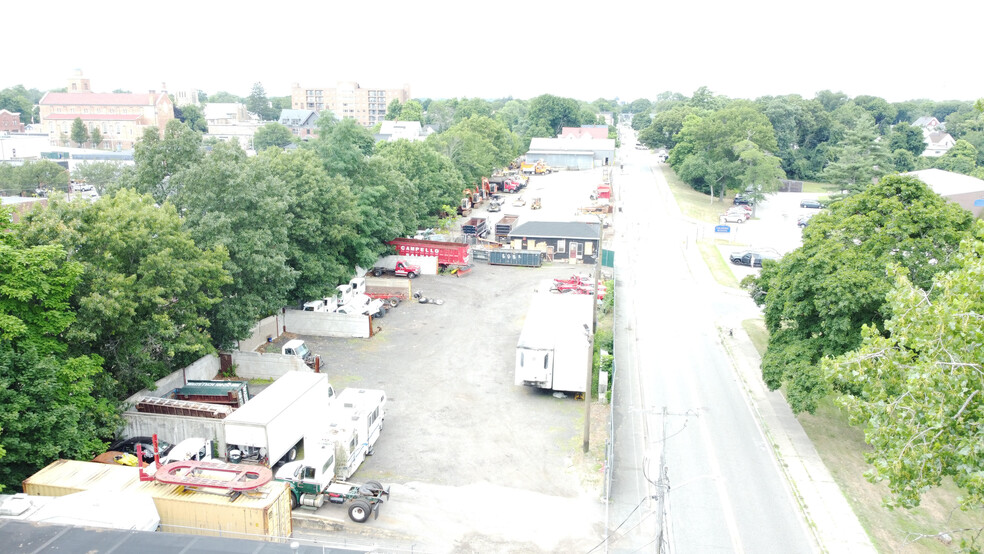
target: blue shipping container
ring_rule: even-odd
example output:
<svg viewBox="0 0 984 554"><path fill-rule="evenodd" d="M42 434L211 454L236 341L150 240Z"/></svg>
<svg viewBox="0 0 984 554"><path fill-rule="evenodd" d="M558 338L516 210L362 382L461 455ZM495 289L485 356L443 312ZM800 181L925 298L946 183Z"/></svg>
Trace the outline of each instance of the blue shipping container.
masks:
<svg viewBox="0 0 984 554"><path fill-rule="evenodd" d="M505 265L531 267L540 267L542 263L542 252L538 250L523 250L501 249L489 250L489 262L493 265Z"/></svg>

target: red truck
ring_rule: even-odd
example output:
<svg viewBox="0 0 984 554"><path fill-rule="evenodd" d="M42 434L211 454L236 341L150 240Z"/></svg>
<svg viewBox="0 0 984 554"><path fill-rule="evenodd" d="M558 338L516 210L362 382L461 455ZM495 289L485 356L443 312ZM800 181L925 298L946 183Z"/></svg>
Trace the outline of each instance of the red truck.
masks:
<svg viewBox="0 0 984 554"><path fill-rule="evenodd" d="M470 260L469 245L464 243L422 240L418 239L399 238L387 242L395 248L398 254L404 256L416 256L437 257L439 265L443 267L452 266L462 266L468 264Z"/></svg>

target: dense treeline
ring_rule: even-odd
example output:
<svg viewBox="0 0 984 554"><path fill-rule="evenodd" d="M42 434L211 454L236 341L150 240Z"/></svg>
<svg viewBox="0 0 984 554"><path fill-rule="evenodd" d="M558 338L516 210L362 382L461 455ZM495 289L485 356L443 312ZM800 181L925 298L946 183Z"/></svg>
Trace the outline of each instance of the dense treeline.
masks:
<svg viewBox="0 0 984 554"><path fill-rule="evenodd" d="M749 177L750 168L779 167L781 171L759 171L772 178L756 183L766 192L773 190L780 178L826 182L841 185L844 190L858 192L883 175L933 167L980 177L984 175L984 101L955 101L937 102L921 100L893 103L871 96L848 97L842 93L821 90L812 100L793 95L759 98L753 101L728 99L714 94L702 87L689 98L677 93L662 93L654 103L641 102L632 118L632 127L639 132L639 140L650 147L670 149L669 162L683 180L698 190L712 195L743 190L755 180ZM941 124L938 129L950 134L957 142L945 155L937 157L922 156L927 147L921 129L911 125L921 117L935 117ZM743 153L755 161L739 163ZM750 155L748 140L755 145L755 153Z"/></svg>

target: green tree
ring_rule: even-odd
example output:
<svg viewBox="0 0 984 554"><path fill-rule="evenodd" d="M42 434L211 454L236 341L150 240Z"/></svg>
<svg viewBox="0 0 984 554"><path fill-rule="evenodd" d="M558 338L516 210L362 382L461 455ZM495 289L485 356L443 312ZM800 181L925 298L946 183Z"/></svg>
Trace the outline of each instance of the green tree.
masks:
<svg viewBox="0 0 984 554"><path fill-rule="evenodd" d="M756 200L756 204L765 199L766 195L777 192L781 184L780 180L785 179L786 175L782 169L779 158L761 150L754 142L747 140L734 145L735 152L738 156L738 162L741 169L736 178L740 187L747 195Z"/></svg>
<svg viewBox="0 0 984 554"><path fill-rule="evenodd" d="M892 164L898 172L908 172L914 170L916 165L916 158L911 151L903 149L897 149L892 154Z"/></svg>
<svg viewBox="0 0 984 554"><path fill-rule="evenodd" d="M748 140L764 153L776 152L777 146L773 128L769 120L752 103L745 101L735 101L726 108L713 112L704 118L691 114L685 118L682 129L677 136L677 144L671 152L669 161L682 179L695 189L713 196L719 194L723 197L727 190L744 190L740 176L747 171L739 161L740 152L748 149L735 150L737 146Z"/></svg>
<svg viewBox="0 0 984 554"><path fill-rule="evenodd" d="M457 99L451 99L447 100L435 100L428 103L426 114L425 123L434 125L438 132L442 132L451 126L454 122L458 103Z"/></svg>
<svg viewBox="0 0 984 554"><path fill-rule="evenodd" d="M110 185L118 182L123 168L118 164L114 162L94 162L90 161L77 166L73 174L77 180L82 181L93 186L101 194Z"/></svg>
<svg viewBox="0 0 984 554"><path fill-rule="evenodd" d="M195 105L186 105L179 108L175 107L175 117L185 124L191 129L197 132L204 133L208 133L208 127L202 109Z"/></svg>
<svg viewBox="0 0 984 554"><path fill-rule="evenodd" d="M980 371L984 353L984 336L980 323L984 315L984 298L980 293L980 277L984 272L984 225L977 220L974 237L963 242L952 270L936 275L929 289L914 285L903 268L893 268L894 285L887 298L887 311L893 315L884 323L885 333L873 326L864 326L859 348L824 363L825 374L837 389L848 391L838 399L850 415L852 423L864 427L866 441L873 448L864 455L872 467L867 476L874 481L886 481L893 496L890 504L914 508L929 488L938 486L948 476L967 493L961 500L962 508L979 507L984 503L984 426L984 372Z"/></svg>
<svg viewBox="0 0 984 554"><path fill-rule="evenodd" d="M69 181L68 171L56 163L49 160L41 160L26 163L19 168L16 175L22 190L28 190L32 192L36 189L49 190L61 189L65 190Z"/></svg>
<svg viewBox="0 0 984 554"><path fill-rule="evenodd" d="M293 142L294 136L289 128L277 122L271 122L256 130L253 137L254 149L259 152L271 147L282 149Z"/></svg>
<svg viewBox="0 0 984 554"><path fill-rule="evenodd" d="M273 119L273 109L266 95L263 85L259 82L253 84L250 95L245 99L245 106L248 111L255 114L265 121L269 121Z"/></svg>
<svg viewBox="0 0 984 554"><path fill-rule="evenodd" d="M536 97L529 101L529 110L528 115L530 123L529 129L549 129L549 135L533 135L537 136L547 136L551 137L559 135L565 126L580 126L582 123L580 106L576 100L569 98L563 98L547 94Z"/></svg>
<svg viewBox="0 0 984 554"><path fill-rule="evenodd" d="M667 110L655 114L650 124L641 131L638 136L640 142L652 148L662 148L672 149L677 143L676 136L682 129L685 116L695 113L700 114L710 113L698 110L690 106L678 105Z"/></svg>
<svg viewBox="0 0 984 554"><path fill-rule="evenodd" d="M26 244L56 243L66 250L85 270L71 300L79 318L63 333L75 354L98 353L105 361L107 371L121 384L117 393L121 399L171 372L213 351L206 314L220 299L220 288L230 280L222 267L228 256L222 248L203 250L194 243L171 204L156 207L152 197L124 189L95 203L75 202L56 202L43 211L32 211L26 218L22 234Z"/></svg>
<svg viewBox="0 0 984 554"><path fill-rule="evenodd" d="M456 203L466 185L450 158L441 154L433 148L433 144L423 142L398 141L381 144L378 153L381 158L389 160L416 188L416 196L410 200L413 204L413 209L418 215L424 227L435 227L445 205Z"/></svg>
<svg viewBox="0 0 984 554"><path fill-rule="evenodd" d="M519 154L519 139L500 122L486 117L475 116L454 125L445 132L428 137L428 142L450 159L461 175L466 185L477 184L482 177L491 175L494 169L504 167Z"/></svg>
<svg viewBox="0 0 984 554"><path fill-rule="evenodd" d="M879 136L873 120L870 116L866 115L856 121L853 128L847 131L845 136L832 153L833 161L823 170L823 175L829 182L841 185L850 192L859 192L870 186L874 179L891 172L891 159L884 144L878 140Z"/></svg>
<svg viewBox="0 0 984 554"><path fill-rule="evenodd" d="M96 381L105 379L98 356L67 356L67 347L61 335L75 318L69 300L83 270L81 264L67 260L66 251L59 245L21 246L7 234L0 238L0 406L0 455L4 455L0 470L0 488L19 489L22 481L42 467L59 458L89 458L106 447L99 437L110 436L120 420L113 403L93 396Z"/></svg>
<svg viewBox="0 0 984 554"><path fill-rule="evenodd" d="M954 145L942 156L938 158L935 164L937 168L969 175L976 169L976 164L979 153L975 147L966 140L961 139L956 141Z"/></svg>
<svg viewBox="0 0 984 554"><path fill-rule="evenodd" d="M899 123L894 126L889 136L889 142L888 146L889 150L893 152L899 149L907 150L917 157L922 155L926 148L926 143L921 129L917 127L904 123Z"/></svg>
<svg viewBox="0 0 984 554"><path fill-rule="evenodd" d="M241 97L224 91L220 91L215 94L208 97L207 103L244 103L244 99Z"/></svg>
<svg viewBox="0 0 984 554"><path fill-rule="evenodd" d="M222 349L230 348L236 341L247 337L256 321L269 315L288 304L298 273L287 264L288 229L291 224L287 208L287 187L280 177L273 174L268 163L252 163L237 143L219 142L201 161L174 174L171 178L179 192L173 200L185 218L185 226L199 247L229 252L224 267L232 279L221 287L222 301L209 309L210 330L215 347Z"/></svg>
<svg viewBox="0 0 984 554"><path fill-rule="evenodd" d="M957 246L970 230L972 218L970 213L940 197L919 180L912 177L890 175L864 191L832 204L828 212L815 215L804 232L802 246L775 263L766 262L759 277L745 279L754 299L763 308L770 339L761 363L764 381L772 391L784 385L787 398L794 411L814 411L818 402L830 392L830 385L824 378L819 363L824 357L841 355L858 347L861 342L863 324L879 328L891 313L884 301L892 283L885 275L889 264L899 264L913 283L921 287L930 287L935 273L952 269Z"/></svg>
<svg viewBox="0 0 984 554"><path fill-rule="evenodd" d="M496 112L495 118L507 126L508 129L519 136L530 136L527 132L529 124L528 111L528 106L525 101L517 100L510 100L504 104L504 106Z"/></svg>
<svg viewBox="0 0 984 554"><path fill-rule="evenodd" d="M829 90L824 90L816 93L815 98L823 107L825 111L832 112L848 102L849 98L846 94L839 92L835 93Z"/></svg>
<svg viewBox="0 0 984 554"><path fill-rule="evenodd" d="M631 124L632 129L640 132L651 126L653 120L652 115L649 111L645 111L637 113L632 117Z"/></svg>
<svg viewBox="0 0 984 554"><path fill-rule="evenodd" d="M637 114L642 112L646 112L650 110L652 106L652 104L650 100L643 98L639 98L629 103L624 111L625 112L633 114Z"/></svg>
<svg viewBox="0 0 984 554"><path fill-rule="evenodd" d="M80 147L89 140L89 133L85 125L80 117L76 117L73 121L70 134L71 140L77 144Z"/></svg>
<svg viewBox="0 0 984 554"><path fill-rule="evenodd" d="M97 148L103 142L103 138L100 129L96 126L91 133L91 141L93 145Z"/></svg>
<svg viewBox="0 0 984 554"><path fill-rule="evenodd" d="M385 120L391 120L395 121L400 119L402 109L400 101L398 99L394 99L388 104L387 111L385 116Z"/></svg>
<svg viewBox="0 0 984 554"><path fill-rule="evenodd" d="M252 163L268 166L267 170L281 179L287 185L288 215L291 224L287 227L287 264L298 273L295 287L289 296L295 300L304 301L325 296L333 291L335 286L348 281L365 248L364 239L357 234L361 219L357 198L346 179L329 176L313 150L306 149L289 152L272 149L260 153Z"/></svg>
<svg viewBox="0 0 984 554"><path fill-rule="evenodd" d="M32 99L32 94L21 85L14 87L0 90L0 109L5 109L13 113L19 113L19 118L21 123L28 124L38 120L35 116L35 105L40 98Z"/></svg>
<svg viewBox="0 0 984 554"><path fill-rule="evenodd" d="M861 95L854 98L852 102L860 107L870 114L882 134L886 133L888 129L895 120L897 113L897 109L882 98L868 95Z"/></svg>
<svg viewBox="0 0 984 554"><path fill-rule="evenodd" d="M167 122L163 138L156 127L145 128L143 136L135 145L134 158L136 175L133 185L139 192L151 194L157 202L161 204L177 192L170 178L177 172L196 164L202 159L202 136L180 121L174 119Z"/></svg>
<svg viewBox="0 0 984 554"><path fill-rule="evenodd" d="M424 118L423 108L419 101L410 98L401 108L399 120L404 121L417 121L422 123Z"/></svg>

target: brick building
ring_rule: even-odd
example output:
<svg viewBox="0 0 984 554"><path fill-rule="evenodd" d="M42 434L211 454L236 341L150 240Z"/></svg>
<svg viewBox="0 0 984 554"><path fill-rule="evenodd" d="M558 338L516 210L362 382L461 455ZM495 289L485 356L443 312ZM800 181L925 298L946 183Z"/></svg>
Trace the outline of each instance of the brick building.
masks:
<svg viewBox="0 0 984 554"><path fill-rule="evenodd" d="M370 127L379 122L384 121L388 105L394 98L405 104L410 98L410 86L404 84L403 88L395 89L363 88L357 82L340 82L333 88L318 88L304 87L296 83L292 85L291 100L291 107L296 110L313 110L319 113L329 109L337 119L354 119L363 126Z"/></svg>
<svg viewBox="0 0 984 554"><path fill-rule="evenodd" d="M70 142L72 124L76 118L80 118L86 126L90 135L98 127L103 141L97 146L102 149L120 150L133 148L134 143L142 137L145 128L156 127L162 133L167 123L174 118L173 104L166 91L142 93L96 93L91 91L89 79L82 77L81 71L77 71L69 80L67 92L47 92L39 102L41 129L48 134L52 145L66 145Z"/></svg>
<svg viewBox="0 0 984 554"><path fill-rule="evenodd" d="M24 124L20 120L20 113L11 112L5 109L0 109L0 132L15 133L20 133L24 132L25 128Z"/></svg>

